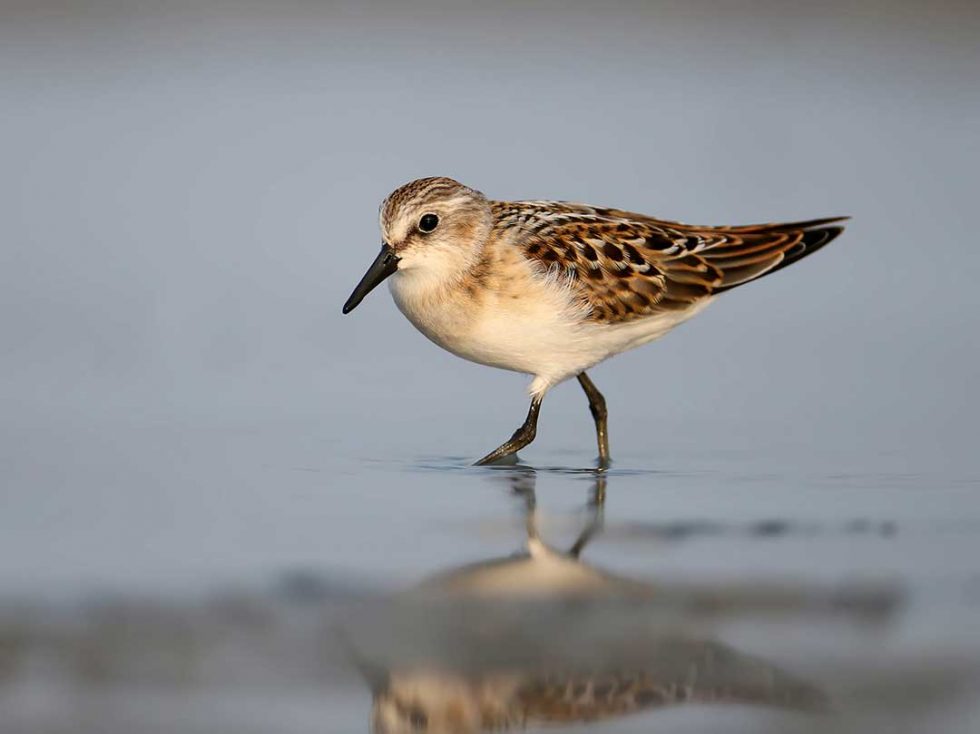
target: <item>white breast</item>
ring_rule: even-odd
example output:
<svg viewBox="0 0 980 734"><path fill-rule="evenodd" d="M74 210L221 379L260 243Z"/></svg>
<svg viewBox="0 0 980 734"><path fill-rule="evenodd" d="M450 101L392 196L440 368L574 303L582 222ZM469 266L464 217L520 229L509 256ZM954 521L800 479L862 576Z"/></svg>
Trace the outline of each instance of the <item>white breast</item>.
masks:
<svg viewBox="0 0 980 734"><path fill-rule="evenodd" d="M528 273L517 273L507 287L480 294L480 298L471 298L464 290L432 292L430 283L414 277L412 273L395 273L388 283L398 309L431 341L462 358L481 364L534 375L530 389L531 395L542 395L551 387L591 367L609 357L659 337L701 309L708 301L703 302L690 312L672 313L617 325L600 324L584 320L584 311L570 291L553 280Z"/></svg>
<svg viewBox="0 0 980 734"><path fill-rule="evenodd" d="M507 288L483 292L474 298L463 289L434 293L410 273L396 273L390 280L390 290L399 309L425 336L446 350L473 362L539 376L547 375L551 385L567 376L567 364L575 365L592 358L593 350L581 332L581 308L576 306L566 290L537 278L514 276L518 283L510 282Z"/></svg>

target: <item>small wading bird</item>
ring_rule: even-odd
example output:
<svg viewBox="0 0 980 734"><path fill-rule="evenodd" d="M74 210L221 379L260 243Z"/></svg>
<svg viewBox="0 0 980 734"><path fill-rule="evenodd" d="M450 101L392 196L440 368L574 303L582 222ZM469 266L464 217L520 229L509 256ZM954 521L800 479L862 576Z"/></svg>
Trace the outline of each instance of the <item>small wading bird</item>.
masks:
<svg viewBox="0 0 980 734"><path fill-rule="evenodd" d="M372 689L373 734L472 734L613 719L669 706L688 704L739 704L815 713L829 710L828 697L818 687L760 658L735 649L704 633L717 624L717 615L774 614L803 613L816 596L809 590L751 590L679 587L612 574L581 561L580 554L601 527L605 477L597 474L590 521L568 552L546 544L536 530L533 474L512 479L525 500L526 544L524 552L437 573L416 586L357 609L342 630L353 659Z"/></svg>
<svg viewBox="0 0 980 734"><path fill-rule="evenodd" d="M381 204L380 219L383 241L381 251L342 308L345 314L354 309L370 291L387 278L397 307L426 337L453 354L478 363L532 375L530 409L523 424L510 439L476 463L489 464L515 453L533 441L542 399L550 388L574 376L587 395L597 434L600 467L609 463L606 403L585 371L610 357L660 337L702 310L716 295L780 269L823 247L842 232L844 216L800 222L716 227L689 225L615 209L555 201L495 201L447 177L417 179L395 190Z"/></svg>

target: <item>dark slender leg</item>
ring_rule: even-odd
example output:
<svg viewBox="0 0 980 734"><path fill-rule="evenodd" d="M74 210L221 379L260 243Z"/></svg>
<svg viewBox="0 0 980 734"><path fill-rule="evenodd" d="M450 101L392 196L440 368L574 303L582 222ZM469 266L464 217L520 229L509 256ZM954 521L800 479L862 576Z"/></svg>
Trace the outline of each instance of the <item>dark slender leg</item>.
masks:
<svg viewBox="0 0 980 734"><path fill-rule="evenodd" d="M596 475L596 480L589 506L592 514L590 520L568 552L573 558L578 558L585 547L597 533L601 531L604 519L604 508L606 484L606 478L603 472Z"/></svg>
<svg viewBox="0 0 980 734"><path fill-rule="evenodd" d="M541 404L541 398L534 398L531 403L530 408L524 423L512 436L508 441L478 461L474 465L484 465L492 463L508 455L513 454L533 441L536 434L536 427Z"/></svg>
<svg viewBox="0 0 980 734"><path fill-rule="evenodd" d="M585 372L578 375L578 380L588 398L590 411L595 421L599 454L599 463L602 468L609 465L609 445L607 425L607 411L605 399Z"/></svg>

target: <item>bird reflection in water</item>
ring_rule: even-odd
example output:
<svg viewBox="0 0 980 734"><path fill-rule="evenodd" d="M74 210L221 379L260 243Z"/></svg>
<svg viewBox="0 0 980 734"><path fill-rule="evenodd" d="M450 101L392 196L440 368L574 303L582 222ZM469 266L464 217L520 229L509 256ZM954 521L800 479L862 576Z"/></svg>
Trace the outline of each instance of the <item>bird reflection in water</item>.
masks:
<svg viewBox="0 0 980 734"><path fill-rule="evenodd" d="M358 614L344 631L354 658L372 689L374 734L409 732L460 733L517 729L535 725L601 721L659 707L687 703L729 702L812 711L824 710L827 701L820 689L761 659L733 649L690 624L676 606L659 607L659 590L651 583L612 575L580 560L580 553L601 529L606 476L597 473L591 497L589 522L568 551L560 550L543 541L535 523L534 471L514 469L507 474L524 503L527 531L526 548L520 553L443 572Z"/></svg>

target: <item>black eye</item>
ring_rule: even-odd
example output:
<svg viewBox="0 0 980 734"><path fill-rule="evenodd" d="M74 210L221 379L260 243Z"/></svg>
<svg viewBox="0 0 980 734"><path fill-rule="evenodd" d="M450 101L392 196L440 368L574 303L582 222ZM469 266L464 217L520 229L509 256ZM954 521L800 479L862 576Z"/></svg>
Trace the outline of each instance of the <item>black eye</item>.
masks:
<svg viewBox="0 0 980 734"><path fill-rule="evenodd" d="M419 230L424 233L430 233L438 226L439 220L438 215L431 213L425 213L420 219L418 225Z"/></svg>

